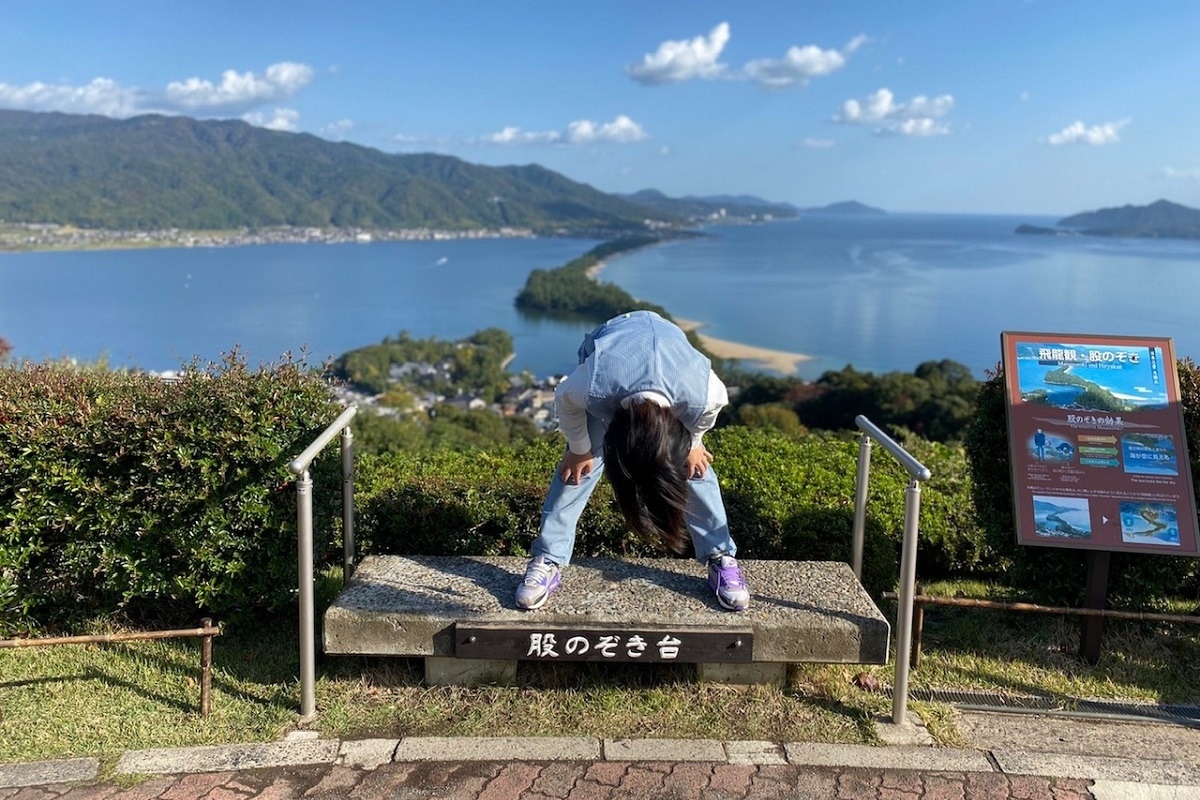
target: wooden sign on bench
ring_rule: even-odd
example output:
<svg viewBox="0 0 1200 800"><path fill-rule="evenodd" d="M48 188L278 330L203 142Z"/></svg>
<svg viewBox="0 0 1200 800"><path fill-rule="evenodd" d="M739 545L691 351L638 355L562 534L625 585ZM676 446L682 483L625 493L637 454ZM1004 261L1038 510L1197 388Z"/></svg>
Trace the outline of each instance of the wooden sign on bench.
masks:
<svg viewBox="0 0 1200 800"><path fill-rule="evenodd" d="M651 626L534 624L530 625L480 622L470 623L456 622L455 627L455 656L461 658L540 661L603 661L657 663L740 663L753 661L753 630L750 626L724 627L674 626L670 627Z"/></svg>

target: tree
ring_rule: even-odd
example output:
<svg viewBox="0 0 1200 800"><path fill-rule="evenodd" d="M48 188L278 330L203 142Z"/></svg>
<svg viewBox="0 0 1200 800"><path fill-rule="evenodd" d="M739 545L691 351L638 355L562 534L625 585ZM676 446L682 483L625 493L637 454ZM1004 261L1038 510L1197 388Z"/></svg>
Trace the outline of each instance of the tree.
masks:
<svg viewBox="0 0 1200 800"><path fill-rule="evenodd" d="M742 425L753 428L765 428L777 430L789 436L799 436L805 434L807 430L800 421L796 413L787 404L777 403L770 403L761 405L744 405L739 408L739 419Z"/></svg>

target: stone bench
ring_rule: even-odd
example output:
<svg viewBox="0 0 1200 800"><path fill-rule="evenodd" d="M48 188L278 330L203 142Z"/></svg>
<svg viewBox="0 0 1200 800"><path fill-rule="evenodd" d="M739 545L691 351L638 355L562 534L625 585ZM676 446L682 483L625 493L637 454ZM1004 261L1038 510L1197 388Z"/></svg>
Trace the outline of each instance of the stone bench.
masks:
<svg viewBox="0 0 1200 800"><path fill-rule="evenodd" d="M754 597L748 611L736 614L721 609L707 586L705 568L691 559L636 559L580 558L564 570L562 585L540 611L517 610L512 597L526 566L525 558L477 557L370 556L361 562L350 584L324 614L324 651L329 654L384 655L424 658L426 683L443 685L514 679L518 661L593 660L696 663L700 679L731 683L783 682L788 663L886 663L889 649L889 625L845 563L739 560Z"/></svg>

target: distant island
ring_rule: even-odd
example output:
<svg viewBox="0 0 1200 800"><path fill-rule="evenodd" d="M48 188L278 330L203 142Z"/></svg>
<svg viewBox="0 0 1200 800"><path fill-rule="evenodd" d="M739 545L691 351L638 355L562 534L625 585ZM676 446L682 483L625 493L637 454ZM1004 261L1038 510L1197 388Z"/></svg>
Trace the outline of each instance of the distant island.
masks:
<svg viewBox="0 0 1200 800"><path fill-rule="evenodd" d="M800 209L800 213L804 214L825 215L863 216L877 216L887 214L885 210L870 206L854 200L833 203L825 206Z"/></svg>
<svg viewBox="0 0 1200 800"><path fill-rule="evenodd" d="M1082 235L1093 236L1148 238L1200 239L1200 210L1191 208L1165 200L1161 200L1146 206L1129 205L1076 214L1061 219L1052 227L1023 224L1015 228L1015 233L1029 235L1075 236Z"/></svg>
<svg viewBox="0 0 1200 800"><path fill-rule="evenodd" d="M621 198L672 216L700 222L737 222L748 221L755 222L798 217L798 209L787 203L770 201L750 195L685 196L681 198L672 198L655 189L646 189L630 194L616 195Z"/></svg>

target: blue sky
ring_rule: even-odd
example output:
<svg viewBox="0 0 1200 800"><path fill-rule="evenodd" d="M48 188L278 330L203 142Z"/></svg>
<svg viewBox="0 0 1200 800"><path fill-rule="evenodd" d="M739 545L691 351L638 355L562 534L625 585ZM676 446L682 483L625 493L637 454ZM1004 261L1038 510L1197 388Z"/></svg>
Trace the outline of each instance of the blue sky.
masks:
<svg viewBox="0 0 1200 800"><path fill-rule="evenodd" d="M853 199L892 210L1059 215L1163 198L1200 208L1200 2L1163 0L1137 4L1099 0L949 0L945 2L724 2L651 0L575 3L534 0L439 2L120 1L8 0L0 6L0 108L129 116L151 112L231 119L399 153L437 152L484 164L540 164L609 193L655 188L674 196L748 193L805 207Z"/></svg>

